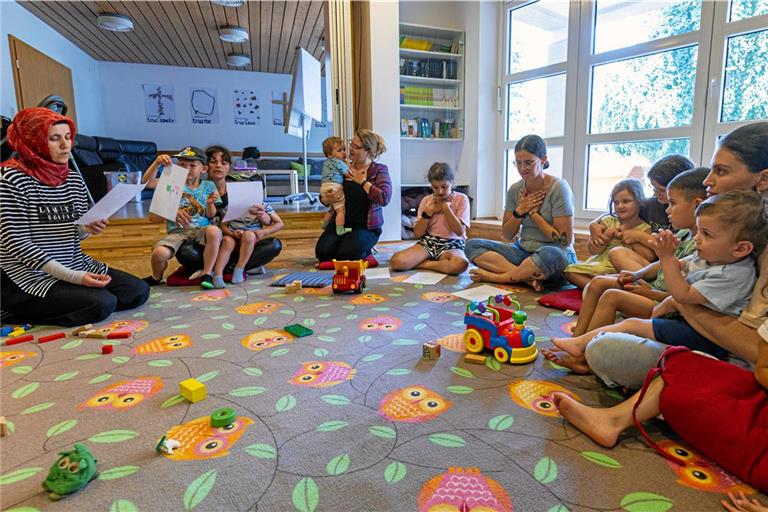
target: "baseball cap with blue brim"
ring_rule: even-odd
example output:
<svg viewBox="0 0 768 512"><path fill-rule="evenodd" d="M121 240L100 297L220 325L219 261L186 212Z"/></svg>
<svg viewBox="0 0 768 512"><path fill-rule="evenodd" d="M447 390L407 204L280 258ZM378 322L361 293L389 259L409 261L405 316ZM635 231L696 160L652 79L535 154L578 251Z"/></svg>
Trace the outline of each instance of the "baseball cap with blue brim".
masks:
<svg viewBox="0 0 768 512"><path fill-rule="evenodd" d="M177 154L172 157L185 159L190 160L198 160L207 166L207 157L204 151L200 148L192 146L187 146Z"/></svg>

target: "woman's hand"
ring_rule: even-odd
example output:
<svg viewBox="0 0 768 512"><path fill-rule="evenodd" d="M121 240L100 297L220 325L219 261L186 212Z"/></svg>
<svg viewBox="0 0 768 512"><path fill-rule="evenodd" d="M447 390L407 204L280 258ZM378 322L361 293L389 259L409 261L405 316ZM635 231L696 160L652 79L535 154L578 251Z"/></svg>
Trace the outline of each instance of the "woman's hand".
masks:
<svg viewBox="0 0 768 512"><path fill-rule="evenodd" d="M359 169L355 167L350 167L349 172L350 179L355 182L361 185L367 180L367 167L365 168Z"/></svg>
<svg viewBox="0 0 768 512"><path fill-rule="evenodd" d="M93 235L97 235L104 231L104 230L108 224L108 220L104 219L100 219L102 220L95 221L85 226L85 228L89 234Z"/></svg>
<svg viewBox="0 0 768 512"><path fill-rule="evenodd" d="M335 203L343 201L344 197L343 190L336 191L327 191L321 194L321 201L324 205L328 206Z"/></svg>
<svg viewBox="0 0 768 512"><path fill-rule="evenodd" d="M546 195L546 191L540 191L529 194L525 194L521 191L518 203L516 210L518 213L523 215L528 214L539 209Z"/></svg>
<svg viewBox="0 0 768 512"><path fill-rule="evenodd" d="M82 285L88 287L99 288L103 288L111 282L111 277L107 275L98 274L90 272L86 272L82 279Z"/></svg>
<svg viewBox="0 0 768 512"><path fill-rule="evenodd" d="M192 220L192 218L186 211L179 209L176 215L176 224L180 225L183 229L189 226Z"/></svg>

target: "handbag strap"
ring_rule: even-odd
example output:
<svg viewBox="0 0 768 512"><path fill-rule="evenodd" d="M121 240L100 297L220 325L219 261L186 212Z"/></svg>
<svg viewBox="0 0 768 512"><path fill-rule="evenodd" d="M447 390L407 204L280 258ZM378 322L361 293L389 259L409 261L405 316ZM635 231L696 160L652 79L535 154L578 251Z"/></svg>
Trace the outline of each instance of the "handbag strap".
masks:
<svg viewBox="0 0 768 512"><path fill-rule="evenodd" d="M646 376L639 396L633 407L632 414L632 419L635 426L640 432L643 437L646 441L655 451L668 460L678 465L685 466L685 462L677 458L667 452L661 449L658 445L649 435L636 416L637 409L645 395L650 384L653 379L662 374L665 361L668 356L681 351L685 351L690 350L685 347L668 347L660 357L655 368L651 369Z"/></svg>

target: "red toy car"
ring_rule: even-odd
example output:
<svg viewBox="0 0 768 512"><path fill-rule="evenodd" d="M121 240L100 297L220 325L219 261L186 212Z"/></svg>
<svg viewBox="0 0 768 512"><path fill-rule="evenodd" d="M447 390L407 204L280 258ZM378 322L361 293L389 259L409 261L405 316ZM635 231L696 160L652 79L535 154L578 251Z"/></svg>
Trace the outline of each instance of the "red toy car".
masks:
<svg viewBox="0 0 768 512"><path fill-rule="evenodd" d="M366 280L364 273L368 263L364 260L338 261L334 259L333 261L336 272L333 278L332 288L334 293L341 293L351 291L360 294L365 286Z"/></svg>

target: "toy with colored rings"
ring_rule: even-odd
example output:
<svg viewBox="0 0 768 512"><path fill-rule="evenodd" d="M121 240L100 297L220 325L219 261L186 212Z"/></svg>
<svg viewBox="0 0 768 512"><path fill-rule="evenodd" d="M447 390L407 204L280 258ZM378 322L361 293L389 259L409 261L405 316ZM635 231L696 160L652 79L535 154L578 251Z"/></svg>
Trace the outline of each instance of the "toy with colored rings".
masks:
<svg viewBox="0 0 768 512"><path fill-rule="evenodd" d="M212 427L224 427L230 425L234 423L236 418L236 412L231 408L222 408L213 412L213 413L210 417Z"/></svg>

